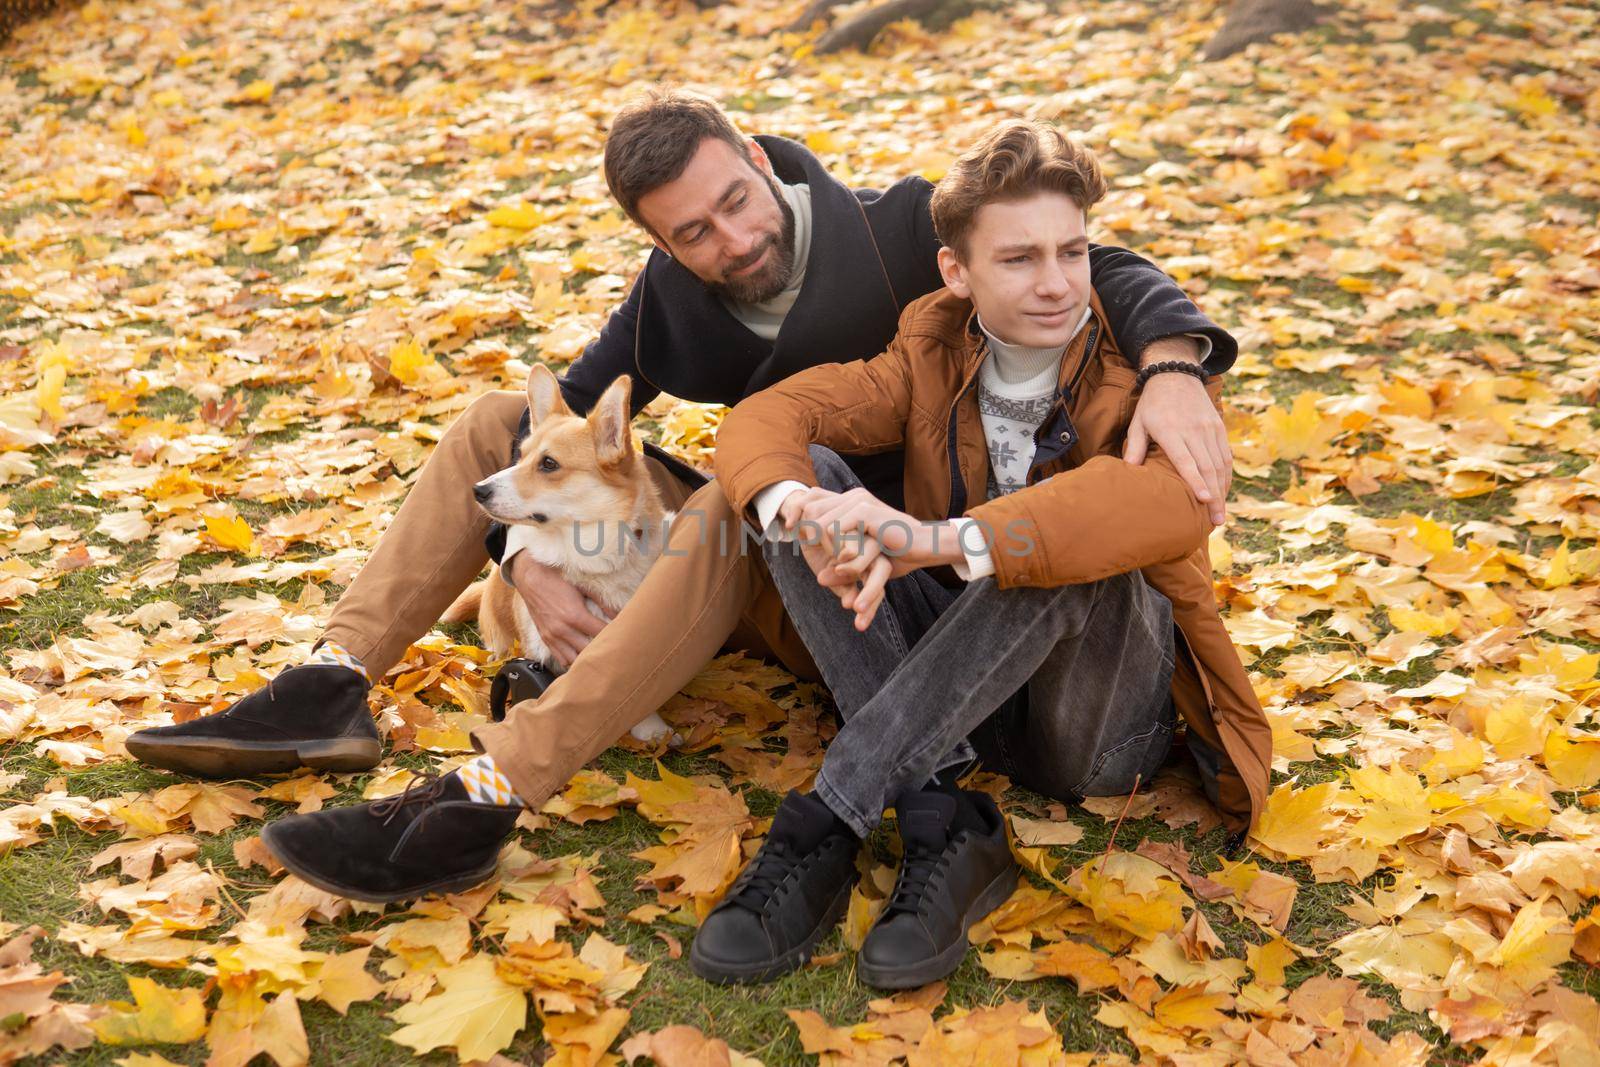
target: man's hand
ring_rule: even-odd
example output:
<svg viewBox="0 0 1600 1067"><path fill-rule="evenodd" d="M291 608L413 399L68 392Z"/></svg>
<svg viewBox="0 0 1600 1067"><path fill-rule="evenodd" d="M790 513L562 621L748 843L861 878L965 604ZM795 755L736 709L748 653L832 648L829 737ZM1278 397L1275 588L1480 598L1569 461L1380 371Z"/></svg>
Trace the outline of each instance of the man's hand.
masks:
<svg viewBox="0 0 1600 1067"><path fill-rule="evenodd" d="M507 562L507 573L530 612L540 635L551 655L563 669L570 667L578 654L603 628L607 619L596 617L589 608L590 601L555 569L532 559L523 551Z"/></svg>
<svg viewBox="0 0 1600 1067"><path fill-rule="evenodd" d="M1224 425L1202 382L1189 374L1165 373L1148 378L1127 433L1123 458L1131 464L1142 464L1152 441L1165 452L1198 500L1206 506L1213 525L1221 525L1225 518L1225 503L1232 481L1232 456ZM1141 361L1144 365L1170 359L1187 359L1198 364L1198 349L1192 338L1163 338L1146 349Z"/></svg>

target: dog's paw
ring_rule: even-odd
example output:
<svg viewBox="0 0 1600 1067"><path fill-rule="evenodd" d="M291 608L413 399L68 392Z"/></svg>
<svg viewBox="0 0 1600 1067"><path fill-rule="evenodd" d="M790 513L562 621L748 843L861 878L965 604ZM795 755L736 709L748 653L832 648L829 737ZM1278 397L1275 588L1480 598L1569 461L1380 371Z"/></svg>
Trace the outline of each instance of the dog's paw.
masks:
<svg viewBox="0 0 1600 1067"><path fill-rule="evenodd" d="M630 730L630 734L637 740L647 743L656 743L666 738L669 747L677 747L683 743L683 737L656 714L652 713Z"/></svg>

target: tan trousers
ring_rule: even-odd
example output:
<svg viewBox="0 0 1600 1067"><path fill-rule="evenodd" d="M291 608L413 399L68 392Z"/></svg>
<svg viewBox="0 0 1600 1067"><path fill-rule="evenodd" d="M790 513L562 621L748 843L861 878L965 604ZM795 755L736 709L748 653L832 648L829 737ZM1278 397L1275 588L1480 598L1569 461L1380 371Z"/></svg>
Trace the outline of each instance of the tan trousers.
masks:
<svg viewBox="0 0 1600 1067"><path fill-rule="evenodd" d="M694 491L653 460L646 461L668 507L698 518L675 524L666 549L631 600L540 699L514 705L503 722L474 730L474 741L492 756L526 802L536 809L576 772L684 686L712 658L726 648L775 658L804 678L819 676L789 619L756 547L740 551L739 520L716 481ZM446 431L365 566L337 602L324 636L359 657L374 679L382 677L482 571L488 557L483 543L491 522L472 499L472 485L510 464L513 440L527 401L521 392L497 391L478 398Z"/></svg>

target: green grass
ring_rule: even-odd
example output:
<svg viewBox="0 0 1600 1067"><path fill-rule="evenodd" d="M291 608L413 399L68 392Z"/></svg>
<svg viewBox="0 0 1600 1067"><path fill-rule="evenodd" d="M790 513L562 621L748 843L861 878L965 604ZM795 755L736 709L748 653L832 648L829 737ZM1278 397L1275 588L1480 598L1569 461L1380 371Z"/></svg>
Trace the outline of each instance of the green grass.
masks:
<svg viewBox="0 0 1600 1067"><path fill-rule="evenodd" d="M604 934L652 966L630 998L632 1032L689 1022L774 1066L809 1063L785 1010L814 1009L835 1025L862 1020L875 993L858 982L850 955L759 988L714 987L697 979L657 933L671 934L686 950L693 931L664 921L651 928L624 920L627 910L657 898L637 884L647 865L630 855L657 842L658 829L628 808L611 820L576 826L563 823L525 838L524 845L544 856L598 854L598 882L607 902ZM0 645L9 650L45 648L62 636L83 636L85 616L165 599L176 601L186 617L209 619L225 598L249 594L253 587L175 584L113 601L104 592L109 577L127 575L152 557L151 545L120 546L92 532L95 502L82 491L83 471L63 461L65 451L34 453L57 485L0 489L14 514L76 529L88 543L123 556L114 570L79 570L0 614ZM1342 327L1330 342L1388 367L1390 361L1495 342L1516 351L1556 340L1535 323L1524 336L1456 333L1442 339L1422 325L1426 309L1401 314L1416 330L1367 344L1341 332L1366 304L1325 277L1279 277L1285 258L1257 282L1208 276L1212 289L1237 291L1239 303L1261 302ZM119 839L63 824L39 843L0 857L0 919L57 931L64 922L114 923L78 895L82 883L115 870L86 873L91 857ZM947 1004L971 1006L1019 997L1043 1008L1070 1051L1134 1052L1124 1035L1092 1019L1104 997L1080 995L1069 981L1012 984L992 980L970 953L951 979ZM1304 865L1268 863L1261 867L1295 878L1299 890L1285 935L1315 953L1289 968L1290 987L1318 974L1338 974L1326 946L1356 925L1339 908L1385 883L1384 871L1358 885L1317 884ZM96 799L156 790L180 780L124 761L65 771L23 742L0 747L4 772L24 775L0 804L25 802L57 778L71 794ZM342 1017L317 1002L302 1006L314 1064L385 1065L411 1057L386 1039L394 1003L356 1004ZM1450 524L1503 519L1513 504L1513 488L1455 500L1428 483L1400 480L1358 500L1338 488L1332 498L1372 519L1416 513ZM1441 268L1456 278L1543 251L1530 241L1477 239L1470 225L1483 209L1482 197L1449 180L1417 191L1415 208L1472 236ZM85 1003L124 998L129 976L149 975L167 984L200 985L199 973L111 964L47 937L35 943L37 960L74 978L65 995ZM248 821L225 833L201 837L199 862L212 864L241 906L272 883L259 868L242 870L233 862L233 842L261 828ZM1174 830L1150 817L1123 824L1114 846L1130 850L1143 841L1182 841L1194 854L1196 871L1215 871L1224 833ZM247 254L229 234L216 265L234 275L260 269L265 287L297 279L328 235L302 238L298 260ZM1236 520L1228 535L1236 547L1294 564L1343 550L1336 531L1325 544L1290 552L1269 522ZM1433 1045L1437 1064L1471 1063L1477 1054L1449 1043L1424 1015L1401 1010L1395 990L1371 980L1366 989L1396 1007L1377 1033L1419 1032ZM1467 0L1439 0L1444 17L1417 27L1403 43L1421 54L1460 46L1447 27L1462 17L1491 27L1494 15ZM1252 401L1286 403L1302 390L1344 394L1354 387L1343 374L1275 371ZM795 98L748 88L724 101L747 121L775 114L799 137L804 105ZM384 178L392 190L416 186L448 193L461 162L420 163L398 146L399 174ZM386 20L365 39L342 39L323 56L332 82L391 46ZM1085 830L1079 844L1050 851L1062 874L1102 853L1110 843L1111 825L1074 808L1069 816ZM1304 617L1304 642L1251 664L1270 678L1289 654L1349 648L1320 612ZM1265 939L1261 930L1219 903L1200 907L1234 957ZM1173 231L1122 234L1122 239L1158 257L1203 247L1204 224ZM166 388L140 398L138 416L194 420L200 402L182 389ZM345 950L348 934L382 925L388 918L356 915L309 928L309 948ZM853 90L832 103L839 113L860 116L919 95L891 85L876 92ZM504 180L493 199L507 198L537 183L560 188L591 173L559 161L540 173ZM89 205L58 206L41 197L0 207L0 232L47 215L82 213ZM1295 209L1308 227L1332 210L1355 210L1380 198L1334 196L1314 186ZM1303 477L1300 467L1279 461L1265 478L1239 479L1238 491L1272 501ZM249 399L244 425L271 400L303 388L263 370L260 379L234 388ZM1257 67L1261 85L1217 97L1235 103L1247 92L1284 94L1285 115L1293 106L1280 60L1267 52ZM260 71L258 56L201 61L226 91L249 83ZM455 218L395 235L354 217L338 232L403 238L399 244L440 241ZM1304 784L1341 779L1356 762L1346 756L1296 763L1288 769ZM596 761L611 776L654 774L653 760L613 748ZM1425 684L1440 668L1424 660L1398 672L1361 674L1395 688ZM56 93L53 121L68 123L105 105L104 90L95 101ZM537 1063L547 1053L530 1012L530 1024L506 1053L514 1060ZM14 71L19 92L38 86L38 70L14 51L0 52L0 74ZM1216 163L1169 136L1156 145L1160 158L1199 167ZM1600 998L1596 970L1571 962L1559 971L1567 986ZM305 505L236 501L252 527ZM715 760L702 756L669 756L663 763L677 773L726 774ZM332 298L298 308L337 325L359 305ZM1330 23L1310 38L1329 48L1363 41L1359 29ZM130 1050L100 1046L58 1059L77 1064L112 1064ZM1041 96L1061 90L1054 81L996 84L995 95ZM279 178L272 172L239 176L218 190L255 193ZM202 1064L207 1050L198 1044L153 1048L178 1063ZM1543 200L1593 214L1597 203L1563 190L1547 192ZM536 330L518 325L494 335L520 356ZM1553 477L1575 474L1588 458L1554 453L1527 456L1558 463ZM745 801L757 817L771 816L779 797L748 788ZM180 573L188 577L230 556L201 552L184 559ZM344 781L330 806L356 803L367 777ZM1121 22L1083 27L1083 36L1147 26L1138 14ZM444 69L423 64L383 85L396 95L414 78ZM478 284L520 259L509 252L475 270ZM0 321L19 322L22 303L0 294ZM278 153L278 164L339 147L319 140L314 148ZM303 582L260 586L288 602L300 596ZM299 428L255 436L256 448L295 439ZM172 335L186 324L157 322L136 327L149 335ZM870 843L881 863L893 859L887 831ZM395 761L421 771L437 761L414 753ZM1152 95L1171 90L1172 72L1147 83ZM1342 724L1318 732L1319 738L1350 736L1357 728ZM1530 538L1521 551L1547 551L1556 541ZM127 287L162 277L154 269L123 280ZM225 908L221 923L201 936L216 938L235 917ZM843 950L836 932L819 947L822 954ZM1017 789L1016 802L1041 806L1045 799ZM1380 634L1391 626L1381 609L1369 617ZM1136 174L1147 161L1121 160L1123 171ZM574 293L593 275L580 275L565 282ZM284 815L286 806L267 802L268 819ZM1600 645L1576 635L1562 640L1594 649ZM16 253L0 253L0 265L21 262ZM584 934L563 933L576 947Z"/></svg>
<svg viewBox="0 0 1600 1067"><path fill-rule="evenodd" d="M599 854L598 880L611 919L601 932L651 968L633 996L632 1032L691 1022L772 1066L807 1063L785 1011L809 1008L831 1021L865 1016L867 1002L880 994L858 982L848 951L840 961L794 973L767 987L718 987L703 982L689 971L686 956L675 960L656 931L670 933L686 951L693 931L664 922L648 928L621 918L627 911L656 897L636 888L637 877L649 867L628 854L658 843L658 829L629 809L610 820L577 826L564 823L523 838L540 855ZM51 933L68 921L101 925L114 921L78 897L80 879L111 876L115 866L84 876L90 857L120 839L113 833L89 835L68 825L38 845L16 851L6 859L7 878L0 881L0 916L37 923ZM1067 982L1039 982L1021 985L994 982L970 954L949 981L948 1005L978 1006L1021 997L1044 1009L1071 1049L1133 1052L1121 1034L1092 1020L1100 999L1078 996ZM302 1006L315 1063L320 1049L355 1063L392 1063L400 1050L380 1039L394 1025L384 1017L394 1006L381 1003L358 1005L343 1019L321 1005ZM127 997L126 976L150 976L167 985L200 985L201 976L81 957L72 946L46 938L36 943L35 956L44 967L71 974L70 999L98 1002ZM116 763L65 774L70 793L95 799L162 788L181 779L132 764ZM200 839L203 848L194 862L212 865L228 882L230 896L243 906L270 883L259 869L243 871L232 862L233 840L256 833L258 825L242 823L232 831ZM334 923L309 927L308 949L344 950L343 934L380 925L387 919L356 915ZM1087 861L1104 849L1109 826L1087 819L1084 842L1055 852L1068 866ZM1134 848L1139 840L1183 837L1152 819L1126 824L1118 837L1120 847ZM27 777L10 795L27 795L61 773L49 761L29 758L17 766ZM618 777L626 770L654 776L649 759L614 748L599 760L601 768ZM535 1054L541 1046L535 1021L506 1052L514 1059ZM663 761L674 773L702 773L717 766L709 759L672 756ZM74 1063L107 1064L128 1051L97 1047L74 1057ZM199 1045L158 1049L176 1062L200 1063L204 1051ZM753 789L748 796L752 812L771 812L779 798ZM364 779L357 777L327 804L356 803ZM845 951L836 931L819 946L819 955ZM874 840L879 861L893 862L882 832ZM211 940L234 918L224 908L223 925L197 935ZM266 801L271 819L287 812L286 806ZM1229 937L1234 927L1218 919L1219 932ZM576 949L586 935L566 935ZM1018 791L1034 804L1046 799ZM453 1062L437 1055L426 1062ZM1204 844L1189 834L1191 846Z"/></svg>

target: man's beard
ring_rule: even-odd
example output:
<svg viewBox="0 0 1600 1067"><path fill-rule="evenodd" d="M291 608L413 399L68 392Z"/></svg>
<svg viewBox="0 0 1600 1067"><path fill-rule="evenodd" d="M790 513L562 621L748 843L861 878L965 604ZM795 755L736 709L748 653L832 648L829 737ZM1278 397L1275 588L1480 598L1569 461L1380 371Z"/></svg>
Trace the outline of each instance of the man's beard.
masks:
<svg viewBox="0 0 1600 1067"><path fill-rule="evenodd" d="M781 233L770 237L740 261L730 266L722 281L706 284L711 291L736 303L751 304L764 302L776 296L791 283L794 268L796 225L795 214L775 180L763 174L781 211L783 219ZM759 260L765 252L768 261L759 271L748 275L730 276L734 270Z"/></svg>

